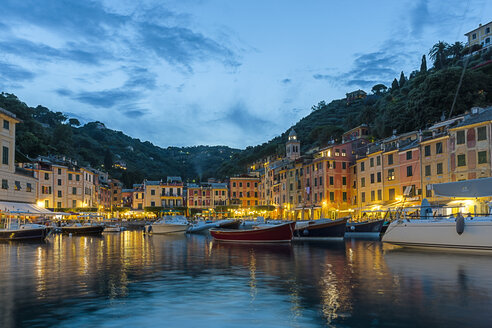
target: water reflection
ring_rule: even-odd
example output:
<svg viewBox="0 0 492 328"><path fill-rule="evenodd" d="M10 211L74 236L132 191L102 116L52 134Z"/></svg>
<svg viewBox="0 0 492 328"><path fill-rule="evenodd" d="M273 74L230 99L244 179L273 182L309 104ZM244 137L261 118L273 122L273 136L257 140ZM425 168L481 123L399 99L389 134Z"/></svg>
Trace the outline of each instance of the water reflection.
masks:
<svg viewBox="0 0 492 328"><path fill-rule="evenodd" d="M160 326L171 318L173 326L249 327L255 325L264 327L375 326L486 326L492 319L489 309L492 304L492 262L489 256L461 255L425 252L385 251L379 242L350 240L346 242L284 245L250 245L218 243L204 236L147 236L135 230L122 233L91 237L52 236L45 244L5 243L0 245L0 327L68 326L73 327L134 325L139 326Z"/></svg>

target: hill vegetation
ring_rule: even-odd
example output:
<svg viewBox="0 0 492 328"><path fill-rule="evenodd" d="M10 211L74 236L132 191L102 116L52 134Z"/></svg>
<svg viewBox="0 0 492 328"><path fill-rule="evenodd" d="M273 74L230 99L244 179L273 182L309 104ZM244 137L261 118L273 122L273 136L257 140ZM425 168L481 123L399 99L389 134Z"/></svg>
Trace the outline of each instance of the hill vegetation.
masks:
<svg viewBox="0 0 492 328"><path fill-rule="evenodd" d="M459 42L451 45L439 41L431 50L429 54L434 66L428 70L425 54L418 70L413 71L408 78L402 72L389 87L383 84L374 85L368 97L349 103L344 99L329 102L321 101L312 107L312 112L293 126L301 142L302 151L327 145L330 140L339 141L343 132L364 123L369 125L374 138L388 137L395 130L399 133L425 128L445 116L460 114L474 106L484 106L492 104L492 73L491 66L492 48L487 51L465 48ZM53 112L44 106L29 107L12 94L2 93L0 97L0 106L16 114L22 121L17 128L17 150L32 158L41 155L64 155L76 160L81 164L108 171L112 176L121 179L127 187L144 179L161 179L168 175L180 175L187 181L198 181L211 177L221 178L245 172L248 164L270 155L283 155L285 151L284 145L287 139L288 131L266 143L240 150L222 146L173 147L163 148L129 137L121 132L108 129L100 122L92 122L81 126L77 119L70 118L60 112ZM463 79L451 114L451 110L461 76L464 71ZM113 165L121 162L126 163L126 171Z"/></svg>

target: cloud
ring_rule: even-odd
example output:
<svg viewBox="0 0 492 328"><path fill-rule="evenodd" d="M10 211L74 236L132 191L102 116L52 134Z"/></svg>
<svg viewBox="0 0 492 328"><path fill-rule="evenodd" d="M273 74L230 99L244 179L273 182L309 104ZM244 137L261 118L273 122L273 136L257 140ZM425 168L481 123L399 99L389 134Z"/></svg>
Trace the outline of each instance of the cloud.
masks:
<svg viewBox="0 0 492 328"><path fill-rule="evenodd" d="M283 84L287 84L291 83L291 79L287 78L286 78L281 81Z"/></svg>
<svg viewBox="0 0 492 328"><path fill-rule="evenodd" d="M107 59L111 58L111 55L102 49L92 49L88 46L71 42L68 43L66 48L57 49L41 43L36 43L22 39L12 39L14 40L2 41L0 43L0 51L31 59L53 62L60 60L74 61L83 64L99 65L102 59Z"/></svg>
<svg viewBox="0 0 492 328"><path fill-rule="evenodd" d="M72 98L80 102L91 105L96 107L105 108L109 108L127 103L139 99L140 96L138 92L119 89L111 89L107 90L88 92L80 92L72 96Z"/></svg>
<svg viewBox="0 0 492 328"><path fill-rule="evenodd" d="M131 110L123 112L124 115L130 118L139 118L145 115L145 111L141 110Z"/></svg>
<svg viewBox="0 0 492 328"><path fill-rule="evenodd" d="M35 74L32 72L17 65L3 62L0 62L0 77L5 80L15 82L30 80L34 78Z"/></svg>
<svg viewBox="0 0 492 328"><path fill-rule="evenodd" d="M142 67L122 67L123 70L128 74L128 78L124 85L124 88L141 88L145 90L151 90L156 88L157 86L156 82L157 76L155 73L151 72L146 68Z"/></svg>
<svg viewBox="0 0 492 328"><path fill-rule="evenodd" d="M215 41L191 30L183 27L169 27L143 23L139 27L140 41L143 47L152 51L159 57L172 64L179 64L184 66L191 71L191 64L197 61L204 61L214 59L218 59L227 66L236 67L240 65L235 55L231 50Z"/></svg>
<svg viewBox="0 0 492 328"><path fill-rule="evenodd" d="M431 23L431 17L429 11L428 4L428 0L419 0L411 10L409 11L410 15L409 20L410 20L411 32L413 36L418 38L421 37L423 30L427 25Z"/></svg>
<svg viewBox="0 0 492 328"><path fill-rule="evenodd" d="M222 122L228 125L234 125L235 127L244 131L250 132L255 131L253 132L260 133L276 125L272 122L268 121L250 113L245 105L241 102L237 102L226 111L225 115L221 118L214 122Z"/></svg>

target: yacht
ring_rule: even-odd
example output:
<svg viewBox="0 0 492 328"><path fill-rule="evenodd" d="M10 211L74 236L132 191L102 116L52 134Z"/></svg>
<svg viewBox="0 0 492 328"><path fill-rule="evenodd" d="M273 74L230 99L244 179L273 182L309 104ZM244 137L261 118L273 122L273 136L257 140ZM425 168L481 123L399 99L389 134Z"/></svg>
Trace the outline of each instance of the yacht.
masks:
<svg viewBox="0 0 492 328"><path fill-rule="evenodd" d="M455 216L434 217L433 210L428 201L424 199L421 206L419 219L399 218L391 223L382 238L382 242L406 247L444 249L463 251L475 250L480 251L492 251L492 213L481 216L468 214L466 218L461 212ZM456 197L461 199L466 198L492 197L492 178L488 178L439 184L432 185L436 196Z"/></svg>
<svg viewBox="0 0 492 328"><path fill-rule="evenodd" d="M188 230L189 224L187 219L183 216L172 216L170 217L166 217L161 220L145 226L145 232L149 233L158 234L169 234L173 233L180 234L184 234Z"/></svg>

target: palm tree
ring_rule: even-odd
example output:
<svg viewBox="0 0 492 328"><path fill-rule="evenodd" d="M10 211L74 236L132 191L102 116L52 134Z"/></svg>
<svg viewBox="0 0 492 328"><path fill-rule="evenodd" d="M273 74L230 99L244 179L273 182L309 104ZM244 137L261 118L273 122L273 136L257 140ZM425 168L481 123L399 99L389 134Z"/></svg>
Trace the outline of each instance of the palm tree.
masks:
<svg viewBox="0 0 492 328"><path fill-rule="evenodd" d="M434 62L434 66L438 69L440 69L444 67L446 63L447 56L447 52L449 47L449 44L443 41L440 41L434 45L430 50L429 52L429 56Z"/></svg>
<svg viewBox="0 0 492 328"><path fill-rule="evenodd" d="M463 51L464 47L462 42L455 42L453 45L449 46L448 51L448 55L455 59L459 59L462 58L463 54Z"/></svg>

